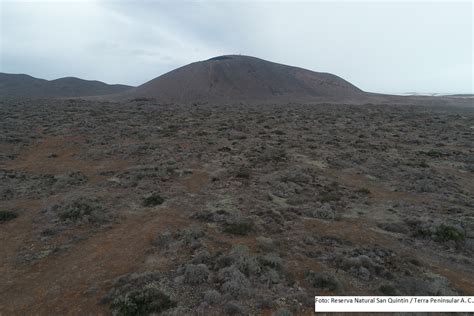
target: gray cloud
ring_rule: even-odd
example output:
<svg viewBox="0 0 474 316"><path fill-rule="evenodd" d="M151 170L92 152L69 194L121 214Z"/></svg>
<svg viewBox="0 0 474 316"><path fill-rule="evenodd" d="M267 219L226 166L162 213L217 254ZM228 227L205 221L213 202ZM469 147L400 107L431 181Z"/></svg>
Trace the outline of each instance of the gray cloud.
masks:
<svg viewBox="0 0 474 316"><path fill-rule="evenodd" d="M124 83L137 85L184 64L222 54L240 53L278 62L337 74L368 91L395 93L414 91L422 92L473 93L472 2L358 2L230 1L195 1L191 2L165 1L35 1L23 2L6 0L1 3L1 47L0 72L25 73L49 79L65 76L75 76L115 83Z"/></svg>

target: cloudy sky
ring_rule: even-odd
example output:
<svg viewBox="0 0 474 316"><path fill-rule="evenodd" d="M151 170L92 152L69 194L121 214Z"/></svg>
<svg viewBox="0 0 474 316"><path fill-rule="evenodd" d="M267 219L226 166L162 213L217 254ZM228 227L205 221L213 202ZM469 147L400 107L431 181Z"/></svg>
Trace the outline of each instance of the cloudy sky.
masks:
<svg viewBox="0 0 474 316"><path fill-rule="evenodd" d="M243 54L318 71L335 73L367 91L393 93L413 92L473 93L473 6L471 1L460 2L448 1L395 2L325 1L152 1L84 0L40 1L0 0L0 72L29 74L33 76L48 79L70 76L99 80L111 83L138 85L182 65L224 54Z"/></svg>

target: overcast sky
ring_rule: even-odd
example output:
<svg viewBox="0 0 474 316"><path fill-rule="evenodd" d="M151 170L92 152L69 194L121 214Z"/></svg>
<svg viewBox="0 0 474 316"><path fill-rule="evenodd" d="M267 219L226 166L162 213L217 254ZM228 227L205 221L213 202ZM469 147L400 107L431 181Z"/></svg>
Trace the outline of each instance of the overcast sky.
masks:
<svg viewBox="0 0 474 316"><path fill-rule="evenodd" d="M0 72L29 74L36 77L48 79L70 76L99 80L111 83L138 85L182 65L224 54L238 54L249 55L277 62L338 75L367 91L390 93L416 92L473 93L473 6L471 1L419 2L306 1L302 2L288 1L136 1L23 1L0 0L1 19Z"/></svg>

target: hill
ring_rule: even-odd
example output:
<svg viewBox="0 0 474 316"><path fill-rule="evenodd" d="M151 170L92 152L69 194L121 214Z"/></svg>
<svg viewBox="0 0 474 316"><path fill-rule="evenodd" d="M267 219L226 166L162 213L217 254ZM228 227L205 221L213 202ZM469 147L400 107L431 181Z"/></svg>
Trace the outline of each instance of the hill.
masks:
<svg viewBox="0 0 474 316"><path fill-rule="evenodd" d="M24 98L77 97L103 95L119 93L132 88L131 86L115 84L111 85L99 81L87 80L72 77L68 77L52 80L39 79L25 74L14 74L0 73L0 98Z"/></svg>
<svg viewBox="0 0 474 316"><path fill-rule="evenodd" d="M297 102L335 100L339 101L359 99L365 97L366 93L345 80L333 74L317 72L267 61L253 57L237 55L226 55L212 58L208 60L192 63L169 72L124 93L123 97L127 98L140 97L155 98L161 102L172 102L183 103L206 102L270 101Z"/></svg>

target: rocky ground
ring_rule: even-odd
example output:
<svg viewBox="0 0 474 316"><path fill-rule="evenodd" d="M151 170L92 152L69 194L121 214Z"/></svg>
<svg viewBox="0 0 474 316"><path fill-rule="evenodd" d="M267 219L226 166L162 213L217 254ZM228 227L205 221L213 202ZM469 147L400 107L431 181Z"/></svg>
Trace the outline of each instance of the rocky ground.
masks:
<svg viewBox="0 0 474 316"><path fill-rule="evenodd" d="M167 315L312 315L315 295L474 295L474 109L409 106L347 105L209 106L158 105L144 100L124 104L75 100L47 101L1 102L0 109L0 314L133 314L160 313Z"/></svg>

